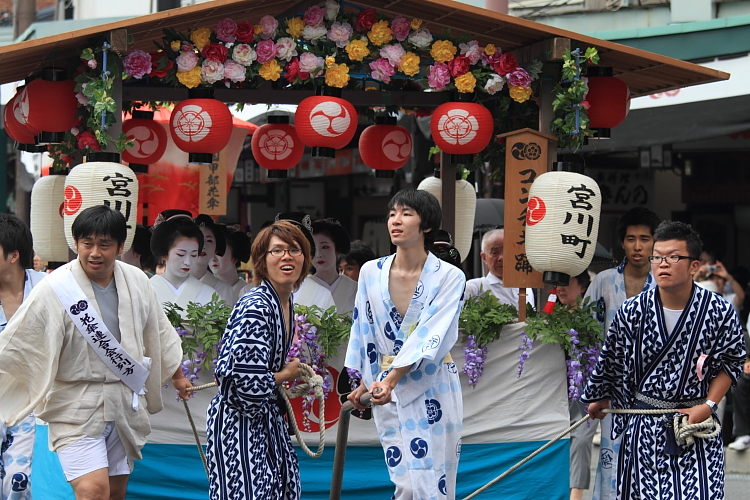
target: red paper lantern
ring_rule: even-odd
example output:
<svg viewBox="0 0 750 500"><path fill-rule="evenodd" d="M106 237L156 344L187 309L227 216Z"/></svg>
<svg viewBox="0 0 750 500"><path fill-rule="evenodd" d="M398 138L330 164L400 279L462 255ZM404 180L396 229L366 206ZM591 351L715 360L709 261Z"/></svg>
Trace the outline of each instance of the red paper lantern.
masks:
<svg viewBox="0 0 750 500"><path fill-rule="evenodd" d="M454 155L459 155L463 157L452 159L452 163L469 163L472 158L466 156L478 153L484 149L492 138L494 127L492 116L485 106L469 102L447 102L438 107L432 115L430 126L433 140L442 151ZM469 94L457 94L463 96Z"/></svg>
<svg viewBox="0 0 750 500"><path fill-rule="evenodd" d="M213 88L199 88L189 90L189 99L181 102L173 109L170 122L170 130L172 139L179 149L189 153L189 163L211 163L213 159L213 154L220 152L229 142L233 128L232 115L225 104L213 98Z"/></svg>
<svg viewBox="0 0 750 500"><path fill-rule="evenodd" d="M22 146L35 147L35 135L29 132L27 128L20 124L14 114L14 108L15 102L19 94L14 95L3 109L3 117L4 127L9 137L20 144L22 147L18 149L27 150Z"/></svg>
<svg viewBox="0 0 750 500"><path fill-rule="evenodd" d="M376 177L394 177L394 171L404 166L410 158L412 150L412 143L411 134L404 128L396 125L396 118L377 117L376 124L366 128L362 133L359 140L359 152L363 162L369 167L376 170Z"/></svg>
<svg viewBox="0 0 750 500"><path fill-rule="evenodd" d="M64 139L64 133L79 124L80 119L76 115L78 104L75 94L75 81L67 79L65 70L57 68L47 68L42 71L41 77L30 82L19 97L21 109L21 117L16 113L20 123L27 125L31 132L38 131L38 144L44 144L61 143Z"/></svg>
<svg viewBox="0 0 750 500"><path fill-rule="evenodd" d="M304 153L304 145L298 136L294 126L289 123L289 116L269 116L267 124L260 127L254 132L251 143L253 155L259 165L269 170L268 178L287 178L287 171L299 163Z"/></svg>
<svg viewBox="0 0 750 500"><path fill-rule="evenodd" d="M138 173L144 173L148 171L148 165L158 162L165 152L168 142L167 134L163 127L153 120L154 113L147 111L133 111L133 118L123 122L122 129L129 139L134 139L134 145L123 152L122 156L123 160L128 162L131 169Z"/></svg>
<svg viewBox="0 0 750 500"><path fill-rule="evenodd" d="M342 149L353 139L357 126L357 115L353 106L347 101L339 97L340 89L329 87L319 87L316 93L325 95L317 95L304 99L299 105L295 114L295 121L297 134L303 143L312 148L312 156L335 158L335 149Z"/></svg>
<svg viewBox="0 0 750 500"><path fill-rule="evenodd" d="M626 84L620 80L612 76L612 68L589 68L588 85L589 90L586 99L591 107L586 111L590 122L589 127L593 129L602 129L591 138L609 138L609 129L616 127L623 122L629 110L630 91Z"/></svg>

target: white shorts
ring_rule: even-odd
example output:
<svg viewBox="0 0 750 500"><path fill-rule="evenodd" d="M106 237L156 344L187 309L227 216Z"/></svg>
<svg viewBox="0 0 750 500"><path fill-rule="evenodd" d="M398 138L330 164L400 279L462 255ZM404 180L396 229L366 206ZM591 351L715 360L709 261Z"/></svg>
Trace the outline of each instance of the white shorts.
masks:
<svg viewBox="0 0 750 500"><path fill-rule="evenodd" d="M109 476L128 475L132 472L127 457L126 452L115 426L114 422L108 422L100 438L96 439L87 436L76 442L58 451L58 456L67 481L69 482L91 472L104 468L108 468Z"/></svg>

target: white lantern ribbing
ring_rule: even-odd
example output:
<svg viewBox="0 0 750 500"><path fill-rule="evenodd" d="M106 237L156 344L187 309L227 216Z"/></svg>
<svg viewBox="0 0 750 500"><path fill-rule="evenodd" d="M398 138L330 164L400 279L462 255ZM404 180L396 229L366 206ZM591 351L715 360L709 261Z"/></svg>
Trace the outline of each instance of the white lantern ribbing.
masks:
<svg viewBox="0 0 750 500"><path fill-rule="evenodd" d="M33 238L35 252L45 261L56 262L67 262L69 258L69 252L64 230L63 212L64 192L66 176L62 175L49 175L41 178L34 184L31 195L30 220L30 228Z"/></svg>
<svg viewBox="0 0 750 500"><path fill-rule="evenodd" d="M458 251L461 257L461 261L465 260L471 247L475 213L476 205L476 193L473 186L468 182L462 179L457 179L455 182L456 195L455 196L455 234L452 235L455 242L455 247ZM427 177L419 184L418 189L427 191L434 195L438 200L442 206L442 179L434 177Z"/></svg>
<svg viewBox="0 0 750 500"><path fill-rule="evenodd" d="M534 269L543 273L544 282L551 285L568 285L570 276L576 276L586 270L592 261L596 247L601 207L601 196L599 187L595 181L589 177L573 172L547 172L537 177L530 189L526 218L525 248L529 263Z"/></svg>
<svg viewBox="0 0 750 500"><path fill-rule="evenodd" d="M131 245L135 234L138 202L138 182L137 177L131 169L118 163L93 161L81 164L73 168L67 177L65 184L63 212L65 236L70 248L74 250L74 242L71 229L75 218L84 210L95 205L106 205L122 213L125 217L128 226L127 235L123 251L127 251Z"/></svg>

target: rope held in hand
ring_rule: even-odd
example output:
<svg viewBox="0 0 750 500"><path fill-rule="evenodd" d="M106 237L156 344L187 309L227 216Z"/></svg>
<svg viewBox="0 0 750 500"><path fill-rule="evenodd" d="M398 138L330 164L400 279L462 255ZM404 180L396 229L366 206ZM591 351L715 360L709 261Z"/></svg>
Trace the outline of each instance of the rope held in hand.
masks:
<svg viewBox="0 0 750 500"><path fill-rule="evenodd" d="M720 433L721 427L719 423L714 421L710 416L703 422L695 424L688 424L688 415L678 413L674 415L673 424L675 437L678 444L685 446L693 445L696 437L706 439L713 438ZM550 441L516 464L502 474L464 498L464 500L470 500L506 477L541 453L563 437L590 419L590 415L586 415L566 430L556 436ZM602 413L621 414L640 414L653 415L675 413L676 409L603 409Z"/></svg>
<svg viewBox="0 0 750 500"><path fill-rule="evenodd" d="M315 459L322 455L325 444L325 395L323 389L323 378L315 372L308 364L299 363L300 377L305 383L296 386L289 390L283 389L279 391L287 406L289 418L292 424L298 442L307 455ZM311 387L314 391L314 397L320 401L320 430L319 434L320 438L317 452L313 453L305 443L298 428L292 407L289 399L308 394ZM182 400L201 458L207 477L209 476L206 457L202 446L188 405L186 400ZM217 386L213 382L197 386L186 388L186 392L195 392Z"/></svg>

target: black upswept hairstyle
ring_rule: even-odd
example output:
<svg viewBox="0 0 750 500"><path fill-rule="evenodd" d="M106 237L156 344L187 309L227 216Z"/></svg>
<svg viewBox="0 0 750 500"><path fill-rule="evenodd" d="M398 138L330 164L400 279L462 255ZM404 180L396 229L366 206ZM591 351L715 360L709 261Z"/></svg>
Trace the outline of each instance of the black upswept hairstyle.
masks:
<svg viewBox="0 0 750 500"><path fill-rule="evenodd" d="M682 241L686 242L687 250L692 259L699 260L703 248L703 244L698 232L693 229L691 225L678 221L665 220L661 223L654 234L654 242L660 242L674 240Z"/></svg>
<svg viewBox="0 0 750 500"><path fill-rule="evenodd" d="M360 267L370 260L375 260L377 257L369 245L360 240L351 241L350 250L348 253L342 255L339 262L342 263L357 263Z"/></svg>
<svg viewBox="0 0 750 500"><path fill-rule="evenodd" d="M19 251L19 263L23 269L28 269L33 268L33 238L29 229L20 218L11 214L2 213L0 216L0 246L2 246L4 258L7 259L9 254L15 251Z"/></svg>
<svg viewBox="0 0 750 500"><path fill-rule="evenodd" d="M251 249L251 238L245 233L222 224L217 225L225 240L227 249L231 251L232 257L235 262L235 266L239 267L240 263L246 263L250 259Z"/></svg>
<svg viewBox="0 0 750 500"><path fill-rule="evenodd" d="M184 214L176 210L170 210L162 213L168 218L163 222L161 222L153 227L151 242L151 251L155 258L166 257L177 239L181 238L194 239L199 243L199 253L202 251L204 239L203 234L197 224L192 219L189 213Z"/></svg>
<svg viewBox="0 0 750 500"><path fill-rule="evenodd" d="M151 252L150 248L151 232L147 228L140 224L137 224L132 244L132 248L135 253L141 256L150 256Z"/></svg>
<svg viewBox="0 0 750 500"><path fill-rule="evenodd" d="M84 210L77 216L72 225L71 229L74 240L77 241L83 238L95 237L96 236L113 238L117 243L118 247L126 241L127 237L127 223L125 217L118 211L104 205L97 205Z"/></svg>
<svg viewBox="0 0 750 500"><path fill-rule="evenodd" d="M200 214L194 218L194 222L200 227L202 225L206 227L213 233L216 244L215 255L223 256L226 249L226 240L225 236L211 216L204 214Z"/></svg>
<svg viewBox="0 0 750 500"><path fill-rule="evenodd" d="M421 220L420 228L424 234L424 241L425 249L428 249L434 242L442 221L442 214L440 205L436 197L427 191L421 190L405 189L396 193L390 201L387 208L389 212L395 208L400 207L408 207L417 212Z"/></svg>
<svg viewBox="0 0 750 500"><path fill-rule="evenodd" d="M624 242L626 236L627 228L631 226L645 226L649 228L652 236L654 235L656 230L660 223L659 217L653 212L643 207L634 207L621 216L618 222L617 229L617 234L620 241Z"/></svg>

